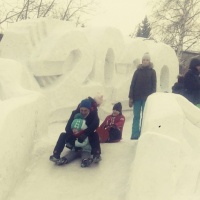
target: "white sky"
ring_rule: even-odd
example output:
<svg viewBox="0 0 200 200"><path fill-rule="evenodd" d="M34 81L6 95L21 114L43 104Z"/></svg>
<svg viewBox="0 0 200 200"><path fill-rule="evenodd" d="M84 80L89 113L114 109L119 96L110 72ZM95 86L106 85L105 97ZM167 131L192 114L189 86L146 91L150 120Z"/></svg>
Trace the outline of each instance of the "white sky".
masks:
<svg viewBox="0 0 200 200"><path fill-rule="evenodd" d="M149 0L99 0L99 5L97 9L96 8L96 13L94 17L88 16L88 18L91 18L87 23L86 25L99 26L113 26L119 29L120 29L123 34L128 35L134 31L136 26L143 20L147 12L147 8L146 4L147 4ZM12 4L18 0L7 0L6 3L11 3L9 4L14 5Z"/></svg>
<svg viewBox="0 0 200 200"><path fill-rule="evenodd" d="M147 12L147 4L148 0L138 0L140 1L134 0L101 0L99 10L96 12L98 13L88 24L100 26L108 25L109 26L113 26L119 28L122 32L123 34L128 35L133 31L135 30L135 26L143 20Z"/></svg>

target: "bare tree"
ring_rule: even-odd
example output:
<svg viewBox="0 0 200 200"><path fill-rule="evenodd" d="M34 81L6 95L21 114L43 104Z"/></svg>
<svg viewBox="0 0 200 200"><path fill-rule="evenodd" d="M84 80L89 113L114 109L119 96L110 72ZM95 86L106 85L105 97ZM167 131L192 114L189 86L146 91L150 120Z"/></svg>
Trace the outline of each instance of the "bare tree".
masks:
<svg viewBox="0 0 200 200"><path fill-rule="evenodd" d="M0 7L0 26L6 23L11 23L22 20L38 18L45 17L49 17L56 18L61 20L70 21L74 21L77 25L82 24L82 20L83 16L90 15L92 15L97 5L98 0L51 0L47 1L43 0L21 0L17 1L16 0L17 4L10 4L8 3L4 0L2 0Z"/></svg>
<svg viewBox="0 0 200 200"><path fill-rule="evenodd" d="M63 7L59 7L59 9L55 9L53 12L53 17L56 18L66 21L75 21L77 26L81 24L82 25L86 19L86 16L90 16L94 15L94 12L98 4L98 1L96 0L89 0L85 1L81 0L68 0L64 6ZM82 17L83 16L85 17Z"/></svg>
<svg viewBox="0 0 200 200"><path fill-rule="evenodd" d="M152 20L151 24L152 28L152 34L155 39L159 41L163 41L164 43L168 44L174 48L176 52L181 65L182 54L183 50L188 50L199 40L200 36L200 25L198 20L200 16L200 0L160 0L157 2L154 1L151 19Z"/></svg>

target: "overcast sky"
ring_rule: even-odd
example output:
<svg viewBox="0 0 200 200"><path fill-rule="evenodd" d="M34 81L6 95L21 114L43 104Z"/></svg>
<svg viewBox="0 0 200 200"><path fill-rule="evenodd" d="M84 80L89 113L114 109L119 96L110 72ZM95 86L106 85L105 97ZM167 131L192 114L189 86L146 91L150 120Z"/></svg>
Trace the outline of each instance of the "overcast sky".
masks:
<svg viewBox="0 0 200 200"><path fill-rule="evenodd" d="M147 12L147 7L146 5L149 0L99 0L99 5L94 16L89 16L90 20L88 21L87 21L86 25L105 26L113 26L119 28L122 32L123 34L128 35L135 30L135 28L144 18ZM17 0L1 0L4 1L8 4L13 6L13 4L17 2Z"/></svg>
<svg viewBox="0 0 200 200"><path fill-rule="evenodd" d="M143 20L147 12L147 8L146 3L147 5L148 0L101 0L100 3L99 10L98 8L97 14L88 24L104 26L104 25L113 26L114 26L120 29L125 35L129 35L135 28L135 26Z"/></svg>

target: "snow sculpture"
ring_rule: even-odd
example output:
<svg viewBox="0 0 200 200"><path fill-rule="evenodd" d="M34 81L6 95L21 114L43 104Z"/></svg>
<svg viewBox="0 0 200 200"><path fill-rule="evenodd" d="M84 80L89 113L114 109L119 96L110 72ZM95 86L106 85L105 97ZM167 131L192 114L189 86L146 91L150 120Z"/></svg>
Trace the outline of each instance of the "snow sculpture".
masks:
<svg viewBox="0 0 200 200"><path fill-rule="evenodd" d="M133 39L125 42L123 37L119 30L112 27L91 28L77 29L73 24L63 21L43 18L41 19L31 20L15 23L6 31L0 47L0 56L4 58L8 58L16 60L24 64L35 79L40 88L42 93L46 95L50 102L50 111L53 121L67 111L66 109L76 106L81 99L74 97L79 96L85 97L94 95L98 92L103 93L107 102L114 102L120 100L127 100L128 92L131 79L136 66L141 62L142 55L146 52L150 52L158 77L158 91L170 91L178 73L178 61L174 52L169 46L151 41L145 41L141 39ZM70 93L73 89L73 95Z"/></svg>
<svg viewBox="0 0 200 200"><path fill-rule="evenodd" d="M0 169L0 184L1 186L0 199L4 199L6 196L15 185L17 181L16 178L23 174L33 152L34 142L40 139L47 134L48 124L47 102L45 97L41 93L31 90L33 89L38 90L38 86L29 72L23 65L16 61L7 59L0 58L0 107L1 111L0 120L0 147L2 163Z"/></svg>

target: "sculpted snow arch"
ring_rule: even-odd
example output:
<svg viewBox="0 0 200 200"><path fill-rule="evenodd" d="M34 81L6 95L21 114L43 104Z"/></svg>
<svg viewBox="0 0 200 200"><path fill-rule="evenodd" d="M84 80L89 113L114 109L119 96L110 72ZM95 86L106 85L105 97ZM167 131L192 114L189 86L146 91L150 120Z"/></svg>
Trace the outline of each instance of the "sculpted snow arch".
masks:
<svg viewBox="0 0 200 200"><path fill-rule="evenodd" d="M118 29L111 27L100 27L102 28L87 29L85 33L87 38L93 46L94 54L95 58L94 63L94 78L96 81L101 83L105 85L105 84L109 83L109 86L113 86L113 80L116 74L116 63L118 63L118 60L124 48L124 44L123 37L121 33Z"/></svg>
<svg viewBox="0 0 200 200"><path fill-rule="evenodd" d="M82 31L72 29L71 31L65 31L58 34L53 38L53 42L51 37L46 38L45 42L47 42L47 44L40 43L40 51L35 51L32 55L30 62L30 66L34 75L41 78L45 76L61 76L61 80L57 84L51 87L58 87L58 84L64 85L67 80L69 86L73 81L77 81L76 84L82 84L89 75L92 70L93 64L93 51L90 44L85 36ZM84 71L82 69L84 65Z"/></svg>
<svg viewBox="0 0 200 200"><path fill-rule="evenodd" d="M48 75L39 76L35 75L35 77L39 85L44 88L45 87L49 87L50 85L58 83L60 81L61 83L63 78L64 80L65 73L67 74L72 71L75 66L76 66L78 62L81 58L81 51L78 49L74 49L76 50L72 50L67 57L66 61L62 63L56 62L57 65L62 65L63 67L63 69L59 72L61 73L56 73L56 71L54 75L52 75L46 76ZM51 63L48 64L50 68L51 67Z"/></svg>

